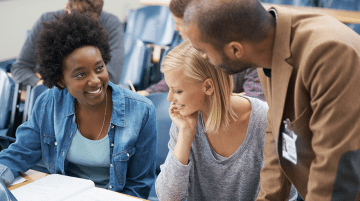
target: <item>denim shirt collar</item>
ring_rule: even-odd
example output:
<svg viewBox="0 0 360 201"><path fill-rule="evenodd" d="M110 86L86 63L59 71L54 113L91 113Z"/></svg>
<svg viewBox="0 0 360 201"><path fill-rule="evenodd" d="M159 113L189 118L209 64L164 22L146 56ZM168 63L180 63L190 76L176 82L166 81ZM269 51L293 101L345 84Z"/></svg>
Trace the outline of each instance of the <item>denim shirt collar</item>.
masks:
<svg viewBox="0 0 360 201"><path fill-rule="evenodd" d="M125 97L123 91L119 89L121 88L114 86L116 85L109 81L109 85L112 90L113 90L112 97L113 107L111 120L111 124L122 127L125 127Z"/></svg>
<svg viewBox="0 0 360 201"><path fill-rule="evenodd" d="M125 98L123 92L111 82L109 80L108 87L113 91L112 96L113 107L112 110L111 124L114 125L122 127L126 126L125 125ZM64 107L64 117L68 117L69 116L74 115L74 107L75 99L68 91L66 87L61 93L63 93L64 97L66 97L65 103L67 103ZM59 94L59 98L61 97Z"/></svg>

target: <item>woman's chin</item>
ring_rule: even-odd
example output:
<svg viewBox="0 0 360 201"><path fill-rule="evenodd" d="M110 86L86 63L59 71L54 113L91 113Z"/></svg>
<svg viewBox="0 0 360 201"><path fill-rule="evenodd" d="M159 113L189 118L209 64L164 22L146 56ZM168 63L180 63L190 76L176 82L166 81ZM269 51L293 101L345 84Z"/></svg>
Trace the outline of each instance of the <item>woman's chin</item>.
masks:
<svg viewBox="0 0 360 201"><path fill-rule="evenodd" d="M198 111L188 111L182 110L184 111L180 111L180 114L185 117L190 116Z"/></svg>

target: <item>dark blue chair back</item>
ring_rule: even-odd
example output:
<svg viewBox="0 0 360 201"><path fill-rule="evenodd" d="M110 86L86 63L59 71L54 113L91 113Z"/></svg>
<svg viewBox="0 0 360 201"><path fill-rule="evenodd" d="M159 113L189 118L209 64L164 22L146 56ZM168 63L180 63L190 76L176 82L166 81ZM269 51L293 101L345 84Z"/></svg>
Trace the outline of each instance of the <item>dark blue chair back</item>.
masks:
<svg viewBox="0 0 360 201"><path fill-rule="evenodd" d="M125 46L125 58L121 75L120 80L118 84L126 88L129 88L129 79L137 90L141 90L146 88L149 84L150 64L150 60L149 51L145 43L135 36L130 34L124 34Z"/></svg>
<svg viewBox="0 0 360 201"><path fill-rule="evenodd" d="M166 158L169 151L168 147L168 143L170 139L169 131L171 126L172 121L171 121L168 110L170 106L170 102L167 101L168 92L164 92L162 93L157 93L146 96L148 98L152 101L155 106L156 111L157 129L158 133L157 140L157 153L156 172L157 176L160 172L160 166L164 163ZM155 184L154 184L151 189L150 194L148 199L152 201L154 201L158 200L155 190Z"/></svg>
<svg viewBox="0 0 360 201"><path fill-rule="evenodd" d="M336 9L347 10L351 10L360 11L360 1L358 0L319 0L319 7L329 8Z"/></svg>
<svg viewBox="0 0 360 201"><path fill-rule="evenodd" d="M12 64L17 60L15 59L11 59L9 60L8 60L0 62L0 67L2 68L7 72L11 72L11 68Z"/></svg>
<svg viewBox="0 0 360 201"><path fill-rule="evenodd" d="M174 29L175 23L172 17L172 14L167 6L146 6L131 11L128 17L125 33L134 35L138 37L147 44L150 52L151 52L150 57L153 57L150 62L151 66L150 67L149 85L155 84L161 80L162 76L160 70L161 66L160 62L163 58L164 53L172 43L174 39L175 31ZM160 58L156 57L160 54ZM157 51L161 48L160 52Z"/></svg>
<svg viewBox="0 0 360 201"><path fill-rule="evenodd" d="M316 5L317 0L261 0L261 2L275 4L294 5L292 6L306 6L315 7Z"/></svg>
<svg viewBox="0 0 360 201"><path fill-rule="evenodd" d="M19 98L19 85L14 82L13 79L8 76L4 69L0 69L0 126L0 150L6 148L11 142L15 141L14 135L15 131L15 120L17 109L17 105Z"/></svg>
<svg viewBox="0 0 360 201"><path fill-rule="evenodd" d="M141 8L133 10L129 14L127 23L125 33L134 35L138 37L146 43L156 44L159 45L166 46L170 45L173 39L174 33L174 22L172 18L172 14L167 6L146 6Z"/></svg>
<svg viewBox="0 0 360 201"><path fill-rule="evenodd" d="M334 9L347 10L360 11L360 1L358 0L319 0L319 6L321 7ZM360 24L347 24L348 28L349 27L359 34L360 34Z"/></svg>
<svg viewBox="0 0 360 201"><path fill-rule="evenodd" d="M26 116L27 115L26 121L28 120L31 114L32 110L33 107L38 96L47 89L49 89L45 86L43 85L39 85L34 87L30 90L30 96L27 109L26 114L27 112Z"/></svg>
<svg viewBox="0 0 360 201"><path fill-rule="evenodd" d="M171 126L172 121L171 121L168 110L170 106L171 103L167 101L168 92L164 92L162 93L156 93L145 96L148 98L152 101L155 107L156 111L157 129L158 133L157 142L157 163L156 168L158 174L160 171L160 166L164 163L169 150L168 149L168 143L170 139L169 131Z"/></svg>
<svg viewBox="0 0 360 201"><path fill-rule="evenodd" d="M182 40L184 39L182 39L180 34L176 31L174 35L173 41L171 43L169 47L170 48L162 52L162 54L160 62L160 66L162 66L162 63L167 54L175 47L184 41ZM161 78L163 78L163 74L161 72ZM159 71L161 69L160 67Z"/></svg>
<svg viewBox="0 0 360 201"><path fill-rule="evenodd" d="M45 86L43 85L39 85L34 87L30 90L30 95L28 100L27 108L27 109L23 111L26 112L26 117L25 121L26 121L30 118L32 111L33 108L37 98L46 90L49 89ZM49 174L49 173L46 167L41 160L40 162L31 168L31 169L43 172Z"/></svg>
<svg viewBox="0 0 360 201"><path fill-rule="evenodd" d="M0 103L1 107L0 112L0 129L4 129L7 128L10 122L11 113L12 109L13 96L15 87L15 83L12 78L8 77L8 76L4 69L0 69Z"/></svg>

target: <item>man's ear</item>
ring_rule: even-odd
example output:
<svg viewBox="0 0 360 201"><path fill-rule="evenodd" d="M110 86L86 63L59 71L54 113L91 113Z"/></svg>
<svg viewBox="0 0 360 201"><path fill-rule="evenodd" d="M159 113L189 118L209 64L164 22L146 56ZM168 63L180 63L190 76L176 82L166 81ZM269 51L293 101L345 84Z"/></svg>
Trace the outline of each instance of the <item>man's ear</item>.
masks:
<svg viewBox="0 0 360 201"><path fill-rule="evenodd" d="M244 52L244 47L241 43L236 41L233 41L224 46L224 52L229 58L233 60L237 60L241 58L243 56Z"/></svg>
<svg viewBox="0 0 360 201"><path fill-rule="evenodd" d="M207 95L212 95L214 92L214 84L212 78L207 78L204 82L204 86L206 96Z"/></svg>

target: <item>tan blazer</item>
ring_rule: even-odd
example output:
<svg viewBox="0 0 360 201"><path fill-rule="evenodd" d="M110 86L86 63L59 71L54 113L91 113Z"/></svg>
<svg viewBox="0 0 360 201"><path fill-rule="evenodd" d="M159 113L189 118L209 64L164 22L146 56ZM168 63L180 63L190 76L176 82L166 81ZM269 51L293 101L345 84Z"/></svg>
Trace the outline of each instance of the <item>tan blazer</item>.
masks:
<svg viewBox="0 0 360 201"><path fill-rule="evenodd" d="M269 123L266 136L265 153L265 165L261 172L261 189L257 200L287 200L291 183L295 186L299 193L306 201L333 200L359 200L360 178L360 42L360 36L343 24L331 17L319 14L311 14L276 6L273 7L277 12L277 20L275 41L272 60L271 79L265 75L263 69L259 68L258 73L269 106L268 119ZM286 117L290 119L298 137L296 141L297 159L296 166L282 156L282 136L279 132Z"/></svg>

